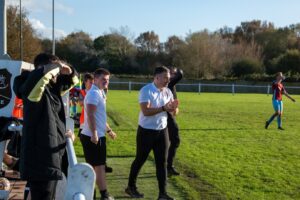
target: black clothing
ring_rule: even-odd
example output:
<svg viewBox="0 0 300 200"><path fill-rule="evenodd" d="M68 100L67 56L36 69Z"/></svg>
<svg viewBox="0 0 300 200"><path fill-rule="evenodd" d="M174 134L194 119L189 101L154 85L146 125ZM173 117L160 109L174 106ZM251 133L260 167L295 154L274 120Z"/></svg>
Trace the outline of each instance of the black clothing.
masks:
<svg viewBox="0 0 300 200"><path fill-rule="evenodd" d="M80 135L80 140L82 144L84 155L86 162L90 164L92 166L96 166L105 165L106 163L106 155L107 157L106 148L106 138L104 137L100 137L97 144L91 142L91 137L83 134Z"/></svg>
<svg viewBox="0 0 300 200"><path fill-rule="evenodd" d="M31 199L34 200L54 200L55 198L56 190L57 180L54 180L50 181L32 181L28 182L28 183L30 187L30 191Z"/></svg>
<svg viewBox="0 0 300 200"><path fill-rule="evenodd" d="M47 65L41 66L29 73L23 73L14 79L14 91L19 98L22 98L24 106L23 111L24 116L22 141L21 145L20 166L20 170L21 178L28 181L41 181L58 180L62 179L62 157L65 152L66 139L65 136L66 130L65 113L61 95L75 85L78 81L75 70L69 75L59 75L60 69L60 65L56 64L49 64ZM55 83L51 79L57 76L57 79Z"/></svg>
<svg viewBox="0 0 300 200"><path fill-rule="evenodd" d="M179 131L177 123L175 119L172 115L168 113L168 122L167 120L168 125L167 125L169 137L170 143L170 145L168 153L167 164L167 168L170 169L173 165L173 161L175 157L177 148L179 147L180 143Z"/></svg>
<svg viewBox="0 0 300 200"><path fill-rule="evenodd" d="M168 115L168 131L169 135L170 145L168 153L167 163L167 168L171 168L173 165L173 161L175 157L177 148L178 148L180 143L179 130L177 123L174 116L172 116L169 112ZM177 99L176 89L176 85L183 77L183 71L181 70L177 70L177 72L174 77L171 78L169 84L168 83L168 87L172 92L175 100L176 99Z"/></svg>
<svg viewBox="0 0 300 200"><path fill-rule="evenodd" d="M8 117L0 116L0 142L3 141L8 140L12 140L15 136L16 134L19 135L21 134L18 132L8 130L8 128L11 124L15 124L17 126L22 124L22 120L20 120L16 118L12 117ZM16 157L15 154L14 156Z"/></svg>
<svg viewBox="0 0 300 200"><path fill-rule="evenodd" d="M153 150L155 159L156 169L156 173L157 179L159 183L159 190L161 194L166 192L166 162L167 152L169 144L168 134L166 129L161 130L157 130L145 129L139 126L137 132L136 145L137 143L136 157L131 166L131 170L130 172L128 186L131 187L136 188L136 180L139 172L141 168L147 159L149 154L151 150Z"/></svg>
<svg viewBox="0 0 300 200"><path fill-rule="evenodd" d="M174 99L177 99L176 89L176 85L183 77L183 71L178 69L174 77L171 78L169 83L168 86L168 87L171 91L174 97Z"/></svg>

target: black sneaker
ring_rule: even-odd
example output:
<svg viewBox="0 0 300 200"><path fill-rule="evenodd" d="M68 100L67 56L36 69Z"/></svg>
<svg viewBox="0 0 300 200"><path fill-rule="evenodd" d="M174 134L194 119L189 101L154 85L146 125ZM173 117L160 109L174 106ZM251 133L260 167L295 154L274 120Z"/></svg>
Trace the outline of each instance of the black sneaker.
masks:
<svg viewBox="0 0 300 200"><path fill-rule="evenodd" d="M137 187L130 187L128 186L125 190L125 191L130 197L135 198L143 198L144 196L144 194L140 193L137 189Z"/></svg>
<svg viewBox="0 0 300 200"><path fill-rule="evenodd" d="M278 127L278 130L286 130L284 128L280 127Z"/></svg>
<svg viewBox="0 0 300 200"><path fill-rule="evenodd" d="M268 129L269 123L267 120L265 123L265 129Z"/></svg>
<svg viewBox="0 0 300 200"><path fill-rule="evenodd" d="M168 176L177 176L181 174L177 171L175 171L177 170L173 167L167 169Z"/></svg>
<svg viewBox="0 0 300 200"><path fill-rule="evenodd" d="M106 195L101 197L100 200L114 200L114 197L111 196L107 193Z"/></svg>
<svg viewBox="0 0 300 200"><path fill-rule="evenodd" d="M164 194L160 194L158 198L158 200L175 200L175 199L171 197L167 194L166 193Z"/></svg>
<svg viewBox="0 0 300 200"><path fill-rule="evenodd" d="M105 166L105 172L108 173L112 173L113 172L113 168L106 165Z"/></svg>

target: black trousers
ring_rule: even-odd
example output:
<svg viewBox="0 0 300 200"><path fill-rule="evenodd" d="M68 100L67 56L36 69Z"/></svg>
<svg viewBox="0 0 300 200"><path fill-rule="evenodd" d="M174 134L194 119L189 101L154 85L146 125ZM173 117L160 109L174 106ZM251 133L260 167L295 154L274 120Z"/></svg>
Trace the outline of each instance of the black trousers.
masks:
<svg viewBox="0 0 300 200"><path fill-rule="evenodd" d="M136 155L135 159L132 164L131 167L129 178L128 186L132 187L136 187L136 182L138 174L143 165L147 159L150 152L153 150L155 159L156 169L156 174L159 185L159 191L161 194L166 192L166 184L167 176L166 165L166 161L169 143L167 129L160 130L160 131L145 129L139 126L137 131L136 144Z"/></svg>
<svg viewBox="0 0 300 200"><path fill-rule="evenodd" d="M57 180L52 180L50 181L28 181L28 182L30 189L31 199L34 200L54 200L56 191Z"/></svg>
<svg viewBox="0 0 300 200"><path fill-rule="evenodd" d="M168 113L168 130L170 145L168 153L167 164L167 168L171 168L173 166L173 162L176 154L176 151L180 144L179 129L177 123L175 119L172 115Z"/></svg>

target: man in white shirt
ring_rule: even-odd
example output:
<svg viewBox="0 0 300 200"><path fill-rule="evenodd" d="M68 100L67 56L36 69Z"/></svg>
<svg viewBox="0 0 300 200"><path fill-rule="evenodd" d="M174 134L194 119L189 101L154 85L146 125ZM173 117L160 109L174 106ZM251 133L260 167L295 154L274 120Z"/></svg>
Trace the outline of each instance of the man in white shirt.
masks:
<svg viewBox="0 0 300 200"><path fill-rule="evenodd" d="M155 159L156 169L156 174L159 185L159 195L158 200L173 200L173 198L168 195L166 191L166 163L169 141L167 130L167 112L174 113L177 108L177 103L173 99L173 93L167 88L170 78L170 73L168 68L162 66L155 69L153 82L146 85L140 90L139 101L140 105L139 122L137 133L136 157L132 164L129 177L128 186L125 190L125 192L134 198L143 198L144 195L138 192L136 185L136 179L141 168L147 159L151 150L153 150Z"/></svg>
<svg viewBox="0 0 300 200"><path fill-rule="evenodd" d="M104 89L108 88L110 72L105 69L101 68L94 71L94 83L90 89L87 93L84 100L84 121L83 128L81 133L80 138L83 148L85 158L87 163L93 166L96 174L96 183L100 191L101 196L101 200L109 200L114 199L107 193L107 187L105 175L106 151L106 132L113 139L117 136L112 130L107 123L106 108L106 97L104 91Z"/></svg>

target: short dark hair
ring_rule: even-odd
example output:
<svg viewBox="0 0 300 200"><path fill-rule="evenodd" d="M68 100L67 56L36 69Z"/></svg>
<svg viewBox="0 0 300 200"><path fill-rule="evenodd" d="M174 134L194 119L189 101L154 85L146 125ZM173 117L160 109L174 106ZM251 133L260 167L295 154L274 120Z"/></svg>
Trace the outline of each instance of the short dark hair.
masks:
<svg viewBox="0 0 300 200"><path fill-rule="evenodd" d="M98 68L94 73L94 77L98 77L102 75L102 74L105 75L110 75L110 72L106 69L102 68Z"/></svg>
<svg viewBox="0 0 300 200"><path fill-rule="evenodd" d="M57 56L47 53L41 53L37 55L34 59L34 67L36 68L42 65L45 65L56 62L60 60Z"/></svg>
<svg viewBox="0 0 300 200"><path fill-rule="evenodd" d="M154 76L158 74L164 73L167 72L167 73L171 71L166 67L164 66L159 66L161 67L156 67L154 71Z"/></svg>
<svg viewBox="0 0 300 200"><path fill-rule="evenodd" d="M177 72L178 68L177 70L177 67L172 66L169 68L171 73L171 70L173 72Z"/></svg>
<svg viewBox="0 0 300 200"><path fill-rule="evenodd" d="M93 80L94 78L93 74L89 73L85 73L83 79L84 83L85 82L88 80Z"/></svg>
<svg viewBox="0 0 300 200"><path fill-rule="evenodd" d="M277 72L276 75L276 77L283 74L282 72Z"/></svg>

